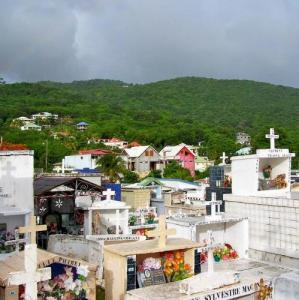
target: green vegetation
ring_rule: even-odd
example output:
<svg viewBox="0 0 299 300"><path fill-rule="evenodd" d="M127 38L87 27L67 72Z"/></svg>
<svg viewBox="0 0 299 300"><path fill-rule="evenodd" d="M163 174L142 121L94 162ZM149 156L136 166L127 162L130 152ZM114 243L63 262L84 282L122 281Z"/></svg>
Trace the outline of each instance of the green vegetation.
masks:
<svg viewBox="0 0 299 300"><path fill-rule="evenodd" d="M286 146L295 152L299 153L299 89L245 80L219 80L203 78L186 77L146 84L126 84L120 81L102 80L78 81L70 83L43 82L33 83L0 84L0 133L6 142L24 143L36 151L36 167L45 167L45 140L48 140L49 148L48 160L50 165L59 161L66 154L74 153L79 149L88 148L87 139L93 137L107 138L114 136L132 141L136 140L142 144L151 144L159 150L165 145L181 143L194 144L204 140L203 147L200 151L211 159L218 159L223 151L232 155L240 146L235 144L235 134L239 131L245 131L253 137L253 147L268 147L269 143L264 137L271 126L282 136L277 143L278 146ZM52 127L41 132L22 132L17 128L11 127L12 119L21 116L27 116L42 111L57 113L62 117ZM80 121L88 122L91 126L84 132L77 132L74 124ZM59 133L58 138L54 140L53 133ZM298 168L297 158L292 166Z"/></svg>
<svg viewBox="0 0 299 300"><path fill-rule="evenodd" d="M120 180L121 176L125 171L125 168L123 160L118 156L114 154L108 154L104 156L103 156L98 160L98 164L101 170L105 176L109 177L109 181L112 182L116 182Z"/></svg>
<svg viewBox="0 0 299 300"><path fill-rule="evenodd" d="M166 165L163 175L166 178L176 178L186 180L193 181L193 179L188 170L179 165L176 161L173 161Z"/></svg>

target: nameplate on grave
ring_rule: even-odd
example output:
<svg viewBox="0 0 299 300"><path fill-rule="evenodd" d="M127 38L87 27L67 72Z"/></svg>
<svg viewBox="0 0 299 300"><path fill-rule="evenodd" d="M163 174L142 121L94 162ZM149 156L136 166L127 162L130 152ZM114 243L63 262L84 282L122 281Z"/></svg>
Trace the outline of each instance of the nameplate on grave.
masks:
<svg viewBox="0 0 299 300"><path fill-rule="evenodd" d="M280 157L287 157L292 156L292 152L291 154L288 149L258 149L256 152L258 156L271 158Z"/></svg>
<svg viewBox="0 0 299 300"><path fill-rule="evenodd" d="M191 294L189 300L227 300L234 299L248 295L254 294L258 291L258 287L254 284L243 284L245 285L231 286L230 287L220 290L222 291L212 291L203 295L197 296L193 296Z"/></svg>
<svg viewBox="0 0 299 300"><path fill-rule="evenodd" d="M150 269L152 270L147 269L146 270L137 272L137 279L139 287L145 287L149 286L162 284L166 283L166 281L163 270L161 269Z"/></svg>
<svg viewBox="0 0 299 300"><path fill-rule="evenodd" d="M10 198L10 195L3 190L5 188L1 187L0 188L0 198Z"/></svg>
<svg viewBox="0 0 299 300"><path fill-rule="evenodd" d="M138 235L117 235L113 234L109 235L110 234L106 235L88 235L87 234L86 239L90 240L99 241L136 241L145 240L146 238L146 237Z"/></svg>

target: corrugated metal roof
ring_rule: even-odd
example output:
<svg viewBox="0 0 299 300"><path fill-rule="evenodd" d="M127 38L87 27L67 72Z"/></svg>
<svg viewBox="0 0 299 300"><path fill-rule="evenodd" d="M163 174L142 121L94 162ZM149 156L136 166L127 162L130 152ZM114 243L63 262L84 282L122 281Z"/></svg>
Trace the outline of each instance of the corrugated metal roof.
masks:
<svg viewBox="0 0 299 300"><path fill-rule="evenodd" d="M78 180L94 186L103 191L103 187L89 181L87 181L79 177L57 177L55 176L51 177L43 176L34 180L34 193L35 195L39 195L51 190L56 187L63 185L66 185L74 181Z"/></svg>
<svg viewBox="0 0 299 300"><path fill-rule="evenodd" d="M129 157L134 158L141 156L150 146L138 146L136 147L128 148L124 149L124 153L126 153Z"/></svg>
<svg viewBox="0 0 299 300"><path fill-rule="evenodd" d="M162 149L159 154L160 154L161 157L167 159L174 159L177 154L178 154L185 146L187 150L195 156L195 154L190 150L186 144L182 143L181 144L174 146L167 146Z"/></svg>

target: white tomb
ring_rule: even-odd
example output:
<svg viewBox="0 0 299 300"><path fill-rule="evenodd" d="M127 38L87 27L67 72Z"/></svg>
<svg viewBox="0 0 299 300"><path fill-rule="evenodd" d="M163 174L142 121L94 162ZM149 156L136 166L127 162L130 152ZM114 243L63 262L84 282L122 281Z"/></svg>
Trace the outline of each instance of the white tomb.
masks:
<svg viewBox="0 0 299 300"><path fill-rule="evenodd" d="M255 152L257 154L232 157L231 159L232 163L232 194L240 196L252 196L275 197L290 197L291 158L296 154L290 153L288 149L279 149L275 148L275 141L279 136L274 134L274 129L270 128L270 133L265 136L270 139L270 149L260 149Z"/></svg>
<svg viewBox="0 0 299 300"><path fill-rule="evenodd" d="M4 232L9 232L13 233L16 227L27 225L29 220L29 214L34 210L33 195L33 151L25 150L20 151L0 151L0 234Z"/></svg>
<svg viewBox="0 0 299 300"><path fill-rule="evenodd" d="M130 206L127 206L126 203L110 199L114 196L115 192L109 189L103 192L103 195L106 195L106 200L96 201L93 203L91 207L85 209L84 214L84 236L97 235L106 235L115 234L117 235L121 234L126 235L129 233L128 224L129 212Z"/></svg>
<svg viewBox="0 0 299 300"><path fill-rule="evenodd" d="M226 213L243 217L248 217L249 221L249 257L261 260L299 268L299 241L298 237L299 219L299 199L295 199L294 195L290 192L290 180L291 160L294 154L290 153L288 149L275 149L275 140L279 137L274 133L274 129L270 129L270 134L265 136L271 140L270 149L265 149L257 150L257 154L232 158L232 194L228 194L224 195ZM284 182L279 186L275 187L274 184L278 175L285 175ZM270 166L270 171L266 179L263 170L265 166Z"/></svg>
<svg viewBox="0 0 299 300"><path fill-rule="evenodd" d="M213 245L223 245L226 243L231 245L237 252L240 258L248 258L248 219L244 217L233 217L223 214L214 219L206 216L172 216L167 219L167 228L175 228L177 237L185 238L203 244L210 239L210 232L212 232L213 240Z"/></svg>

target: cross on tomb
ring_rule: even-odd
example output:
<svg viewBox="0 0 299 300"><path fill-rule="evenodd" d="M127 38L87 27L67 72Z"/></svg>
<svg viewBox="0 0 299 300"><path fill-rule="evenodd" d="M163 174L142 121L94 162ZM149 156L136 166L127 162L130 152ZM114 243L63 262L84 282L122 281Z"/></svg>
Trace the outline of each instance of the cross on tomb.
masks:
<svg viewBox="0 0 299 300"><path fill-rule="evenodd" d="M6 164L6 166L1 169L4 171L6 171L5 177L13 177L12 171L16 170L16 168L12 166L12 164L9 160Z"/></svg>
<svg viewBox="0 0 299 300"><path fill-rule="evenodd" d="M220 206L222 203L222 201L218 200L216 200L216 194L214 191L211 196L212 198L210 202L211 208L211 214L212 216L216 216L217 213L220 213Z"/></svg>
<svg viewBox="0 0 299 300"><path fill-rule="evenodd" d="M46 280L51 279L51 267L41 269L37 269L37 244L30 244L25 246L24 257L24 263L25 271L14 272L10 272L8 276L8 285L25 285L25 300L37 300L37 292L38 294L37 283Z"/></svg>
<svg viewBox="0 0 299 300"><path fill-rule="evenodd" d="M112 189L107 189L105 192L104 190L102 194L105 196L106 196L106 200L112 200L112 197L110 196L115 196L115 191L111 190Z"/></svg>
<svg viewBox="0 0 299 300"><path fill-rule="evenodd" d="M6 241L5 243L6 247L8 245L15 245L15 252L17 256L19 253L19 248L20 244L26 244L26 239L20 239L19 236L19 231L17 228L15 231L15 239L13 240Z"/></svg>
<svg viewBox="0 0 299 300"><path fill-rule="evenodd" d="M224 151L221 157L220 157L222 160L222 164L225 165L226 165L226 159L229 157L225 155L225 153Z"/></svg>
<svg viewBox="0 0 299 300"><path fill-rule="evenodd" d="M220 213L220 206L222 203L222 201L220 200L216 200L216 194L214 191L211 195L211 201L205 201L205 205L207 206L210 205L211 207L211 215L206 217L214 218L216 219L218 214Z"/></svg>
<svg viewBox="0 0 299 300"><path fill-rule="evenodd" d="M28 226L24 227L20 227L19 229L19 233L30 233L31 243L32 244L36 244L36 232L42 231L46 231L47 229L47 225L37 225L36 222L36 217L32 215L30 219L30 223Z"/></svg>
<svg viewBox="0 0 299 300"><path fill-rule="evenodd" d="M174 228L168 229L167 230L166 220L166 216L164 215L160 215L159 220L159 225L157 229L150 231L147 234L148 237L152 237L159 238L159 246L160 248L164 248L166 246L167 240L167 236L176 234L176 230Z"/></svg>
<svg viewBox="0 0 299 300"><path fill-rule="evenodd" d="M275 133L274 128L270 128L270 133L265 136L268 139L270 139L270 148L271 150L275 149L275 139L278 139L279 137L279 135L275 135Z"/></svg>

